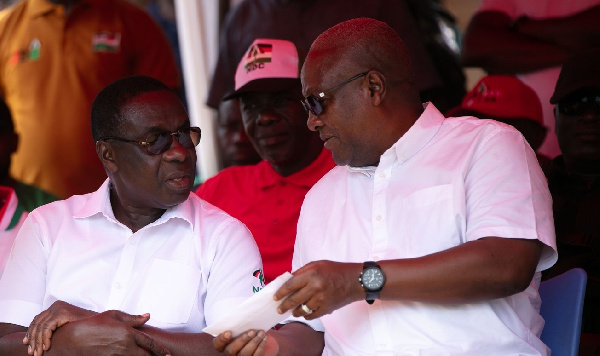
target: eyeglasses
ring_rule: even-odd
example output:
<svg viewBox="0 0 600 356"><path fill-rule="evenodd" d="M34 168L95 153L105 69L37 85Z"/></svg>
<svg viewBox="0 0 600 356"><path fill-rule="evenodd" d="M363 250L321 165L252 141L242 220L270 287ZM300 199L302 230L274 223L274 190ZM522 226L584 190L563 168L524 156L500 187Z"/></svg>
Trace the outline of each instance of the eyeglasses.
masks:
<svg viewBox="0 0 600 356"><path fill-rule="evenodd" d="M557 105L558 110L561 114L568 115L582 115L589 110L590 107L593 106L596 113L600 115L600 94L590 94L590 95L571 97L573 98L567 98L561 101Z"/></svg>
<svg viewBox="0 0 600 356"><path fill-rule="evenodd" d="M319 115L324 112L324 108L322 104L325 100L326 92L329 94L339 89L344 85L364 76L368 74L368 72L364 72L353 77L333 87L321 92L316 95L318 96L313 95L306 97L301 101L307 113L311 112L315 115Z"/></svg>
<svg viewBox="0 0 600 356"><path fill-rule="evenodd" d="M158 155L167 151L171 146L173 142L173 138L174 136L181 146L187 149L195 148L199 144L201 136L201 129L198 127L191 127L186 129L181 129L175 132L163 132L152 135L144 141L133 140L112 136L106 137L99 139L104 141L111 140L116 140L124 142L137 144L145 148L151 155Z"/></svg>

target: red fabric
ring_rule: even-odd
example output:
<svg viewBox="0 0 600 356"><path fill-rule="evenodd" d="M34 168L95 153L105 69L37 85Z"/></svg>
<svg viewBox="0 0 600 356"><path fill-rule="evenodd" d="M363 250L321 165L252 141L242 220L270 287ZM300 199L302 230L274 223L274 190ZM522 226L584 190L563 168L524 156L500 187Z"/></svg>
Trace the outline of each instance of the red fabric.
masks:
<svg viewBox="0 0 600 356"><path fill-rule="evenodd" d="M303 170L285 178L274 171L266 160L252 166L238 166L230 167L222 171L202 184L196 192L200 197L225 211L245 224L252 233L260 251L263 263L266 284L286 271L290 271L296 233L296 227L301 207L306 193L322 176L335 166L329 150L324 149L317 159L309 166Z"/></svg>

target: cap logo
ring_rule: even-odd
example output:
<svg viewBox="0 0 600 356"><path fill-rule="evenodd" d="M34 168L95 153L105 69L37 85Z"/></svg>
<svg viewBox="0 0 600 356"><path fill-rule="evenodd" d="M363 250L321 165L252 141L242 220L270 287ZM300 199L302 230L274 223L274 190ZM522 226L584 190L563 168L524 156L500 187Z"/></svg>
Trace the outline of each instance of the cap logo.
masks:
<svg viewBox="0 0 600 356"><path fill-rule="evenodd" d="M267 63L271 62L272 50L272 45L268 44L262 44L258 43L251 46L248 51L246 57L246 63L244 67L248 73L256 69L264 68L264 63Z"/></svg>

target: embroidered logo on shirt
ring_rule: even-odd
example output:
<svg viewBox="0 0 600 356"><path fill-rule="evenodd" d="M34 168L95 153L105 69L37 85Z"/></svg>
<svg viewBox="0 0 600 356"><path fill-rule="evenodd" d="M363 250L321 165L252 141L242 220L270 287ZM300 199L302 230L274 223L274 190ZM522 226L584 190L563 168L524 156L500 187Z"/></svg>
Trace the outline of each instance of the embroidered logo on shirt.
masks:
<svg viewBox="0 0 600 356"><path fill-rule="evenodd" d="M38 38L34 38L30 43L27 49L14 51L11 56L9 63L14 65L20 63L31 61L35 61L40 59L41 51L41 43Z"/></svg>
<svg viewBox="0 0 600 356"><path fill-rule="evenodd" d="M271 62L272 50L272 45L268 44L259 44L253 45L248 51L246 57L246 63L244 67L248 72L257 69L263 68L265 63Z"/></svg>
<svg viewBox="0 0 600 356"><path fill-rule="evenodd" d="M262 270L257 270L253 272L253 276L258 279L259 285L260 286L253 286L253 292L255 293L259 291L265 287L264 279L264 275Z"/></svg>
<svg viewBox="0 0 600 356"><path fill-rule="evenodd" d="M92 42L92 50L95 52L118 52L120 49L121 33L116 33L100 32L102 33L97 33L93 35Z"/></svg>

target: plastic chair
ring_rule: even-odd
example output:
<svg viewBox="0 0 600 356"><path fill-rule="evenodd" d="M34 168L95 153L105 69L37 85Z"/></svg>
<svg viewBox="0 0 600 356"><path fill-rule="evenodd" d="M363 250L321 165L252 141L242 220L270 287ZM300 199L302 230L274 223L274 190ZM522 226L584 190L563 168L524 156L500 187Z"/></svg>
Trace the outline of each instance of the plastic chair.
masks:
<svg viewBox="0 0 600 356"><path fill-rule="evenodd" d="M540 313L545 321L545 325L542 331L541 340L549 347L552 352L552 356L577 356L578 352L581 329L583 308L587 278L586 272L580 268L573 268L560 275L540 283L539 292L542 301Z"/></svg>

